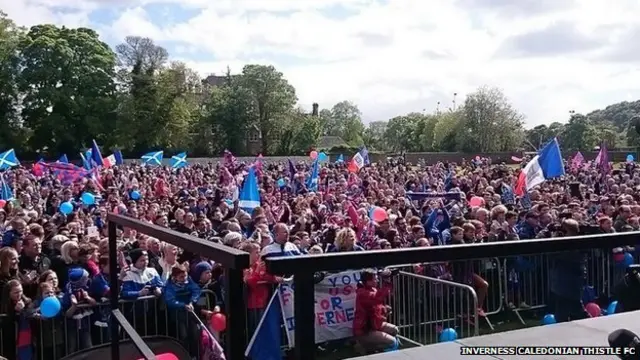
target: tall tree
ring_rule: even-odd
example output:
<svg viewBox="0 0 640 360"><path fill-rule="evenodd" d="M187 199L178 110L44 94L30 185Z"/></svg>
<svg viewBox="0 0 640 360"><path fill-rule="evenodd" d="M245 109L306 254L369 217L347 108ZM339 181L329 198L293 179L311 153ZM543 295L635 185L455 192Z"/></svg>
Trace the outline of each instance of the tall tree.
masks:
<svg viewBox="0 0 640 360"><path fill-rule="evenodd" d="M72 29L50 25L39 25L31 28L21 42L22 55L20 89L24 97L22 115L24 122L33 132L30 142L33 148L46 147L59 153L73 153L83 144L88 144L93 137L104 141L115 131L114 124L110 122L114 112L114 102L115 90L114 77L115 55L108 45L101 41L95 31L85 28Z"/></svg>
<svg viewBox="0 0 640 360"><path fill-rule="evenodd" d="M118 128L123 130L119 142L136 151L143 151L164 146L164 131L167 113L172 105L174 98L179 96L175 93L166 93L170 89L159 84L159 76L168 59L168 52L163 48L155 44L151 39L134 36L126 37L125 42L116 46L119 69L118 74L123 93L119 102L120 106L118 120Z"/></svg>
<svg viewBox="0 0 640 360"><path fill-rule="evenodd" d="M509 151L517 148L521 145L524 133L523 122L524 116L515 110L501 90L495 88L481 87L475 92L467 96L464 106L464 119L461 130L458 134L458 142L461 146L460 150L471 152L486 152Z"/></svg>
<svg viewBox="0 0 640 360"><path fill-rule="evenodd" d="M9 148L18 148L24 146L23 139L25 139L25 128L22 126L18 109L19 101L19 93L18 84L20 73L20 45L21 39L24 35L24 30L18 27L11 19L7 18L6 14L0 11L0 151Z"/></svg>
<svg viewBox="0 0 640 360"><path fill-rule="evenodd" d="M276 70L274 66L256 65L246 65L243 69L241 78L242 86L248 90L256 118L256 123L261 133L262 149L269 149L272 134L277 126L278 119L290 112L297 101L295 89L284 77L282 73Z"/></svg>

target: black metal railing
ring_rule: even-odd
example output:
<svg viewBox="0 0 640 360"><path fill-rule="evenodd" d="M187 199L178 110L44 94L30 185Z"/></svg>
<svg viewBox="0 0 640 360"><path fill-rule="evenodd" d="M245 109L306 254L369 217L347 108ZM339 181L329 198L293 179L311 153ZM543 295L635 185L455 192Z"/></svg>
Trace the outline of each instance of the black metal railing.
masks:
<svg viewBox="0 0 640 360"><path fill-rule="evenodd" d="M353 269L377 268L396 265L432 262L447 262L476 259L565 252L572 251L633 246L640 242L640 232L630 232L626 233L594 235L545 239L441 246L358 252L349 252L293 257L278 257L266 259L267 270L274 275L293 274L295 331L295 343L294 354L296 359L313 360L315 355L314 284L314 273L321 271L339 271Z"/></svg>
<svg viewBox="0 0 640 360"><path fill-rule="evenodd" d="M117 226L130 228L181 248L193 253L202 255L222 265L225 270L225 298L227 322L225 349L226 358L230 360L243 360L246 346L246 313L243 280L243 270L249 267L249 254L239 250L184 234L152 224L113 213L109 213L107 218L108 222L110 274L118 274L117 249ZM110 280L112 314L110 327L111 337L112 360L119 360L119 332L121 327L125 330L145 359L155 359L153 353L140 337L130 333L127 329L135 331L118 310L119 289L120 285L117 276L112 276Z"/></svg>

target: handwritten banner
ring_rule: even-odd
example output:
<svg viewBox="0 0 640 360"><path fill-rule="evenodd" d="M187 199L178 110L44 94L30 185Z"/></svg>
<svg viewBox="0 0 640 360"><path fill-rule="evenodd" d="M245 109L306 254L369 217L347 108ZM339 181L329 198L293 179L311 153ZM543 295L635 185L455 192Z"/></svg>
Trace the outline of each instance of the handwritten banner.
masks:
<svg viewBox="0 0 640 360"><path fill-rule="evenodd" d="M329 274L319 283L315 287L315 337L316 343L345 338L353 337L353 322L355 311L355 304L357 285L360 279L360 271L348 271L335 274ZM284 321L287 328L288 341L292 347L294 343L295 322L293 302L294 298L293 285L288 283L283 283L279 288L279 292Z"/></svg>

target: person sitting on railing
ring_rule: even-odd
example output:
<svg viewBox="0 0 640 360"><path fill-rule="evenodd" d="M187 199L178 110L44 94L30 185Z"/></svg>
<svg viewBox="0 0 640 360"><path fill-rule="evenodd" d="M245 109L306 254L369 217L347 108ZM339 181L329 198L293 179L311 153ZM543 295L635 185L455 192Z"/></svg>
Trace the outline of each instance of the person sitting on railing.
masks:
<svg viewBox="0 0 640 360"><path fill-rule="evenodd" d="M62 300L62 308L67 319L66 324L66 330L68 334L77 334L77 336L70 336L67 340L67 347L70 353L80 350L90 348L92 344L90 333L91 327L90 322L90 318L93 313L92 307L98 303L88 294L89 286L89 275L87 271L81 268L74 268L69 271L68 279Z"/></svg>
<svg viewBox="0 0 640 360"><path fill-rule="evenodd" d="M356 346L367 352L378 350L394 350L398 348L399 342L397 338L398 332L398 328L394 325L387 322L388 307L385 304L386 298L390 295L392 287L390 276L392 275L391 271L385 270L379 274L382 276L382 286L377 289L378 281L378 273L374 270L366 270L361 273L360 282L356 291L355 310L353 326L354 334L357 344Z"/></svg>
<svg viewBox="0 0 640 360"><path fill-rule="evenodd" d="M1 326L1 339L4 346L2 355L8 359L25 360L33 360L32 333L29 320L33 312L32 301L24 295L22 287L19 280L14 279L8 282L1 293L0 304L0 313L6 314L6 318L2 319Z"/></svg>
<svg viewBox="0 0 640 360"><path fill-rule="evenodd" d="M169 328L177 330L177 338L184 343L185 347L191 351L193 357L197 355L199 334L196 320L189 317L189 313L194 313L194 306L200 298L201 290L197 283L190 279L187 272L187 268L181 265L176 265L171 270L171 276L163 289L164 299L168 309Z"/></svg>

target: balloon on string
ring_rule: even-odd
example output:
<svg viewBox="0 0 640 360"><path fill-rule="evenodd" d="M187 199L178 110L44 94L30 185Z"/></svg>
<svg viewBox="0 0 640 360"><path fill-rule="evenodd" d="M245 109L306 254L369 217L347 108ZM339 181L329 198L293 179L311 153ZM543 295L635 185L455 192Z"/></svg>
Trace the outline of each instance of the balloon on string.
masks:
<svg viewBox="0 0 640 360"><path fill-rule="evenodd" d="M483 206L485 201L484 200L482 197L474 196L470 199L469 204L472 207L479 207Z"/></svg>
<svg viewBox="0 0 640 360"><path fill-rule="evenodd" d="M543 325L546 325L555 324L556 322L555 316L552 314L549 314L545 315L542 322L543 322Z"/></svg>
<svg viewBox="0 0 640 360"><path fill-rule="evenodd" d="M0 208L4 208L4 207L6 204L7 203L6 200L0 200Z"/></svg>
<svg viewBox="0 0 640 360"><path fill-rule="evenodd" d="M615 314L618 303L618 301L612 301L607 308L607 315L610 315Z"/></svg>
<svg viewBox="0 0 640 360"><path fill-rule="evenodd" d="M86 192L81 195L81 200L83 204L87 206L94 205L96 200L94 195L90 193Z"/></svg>
<svg viewBox="0 0 640 360"><path fill-rule="evenodd" d="M309 155L311 159L315 160L318 156L319 155L317 151L313 150L315 151L311 151Z"/></svg>
<svg viewBox="0 0 640 360"><path fill-rule="evenodd" d="M626 158L626 161L629 162L634 162L634 156L632 154L628 154Z"/></svg>
<svg viewBox="0 0 640 360"><path fill-rule="evenodd" d="M279 180L278 178L277 185L281 188L285 187L286 183L284 179L280 178Z"/></svg>
<svg viewBox="0 0 640 360"><path fill-rule="evenodd" d="M135 190L130 193L130 198L133 200L139 200L141 197L141 195L139 191Z"/></svg>
<svg viewBox="0 0 640 360"><path fill-rule="evenodd" d="M388 215L386 211L383 208L379 207L375 207L372 211L372 217L375 222L380 222L384 221L388 219Z"/></svg>
<svg viewBox="0 0 640 360"><path fill-rule="evenodd" d="M58 315L61 309L61 304L57 297L53 296L49 296L42 300L40 307L40 313L43 318L52 318Z"/></svg>
<svg viewBox="0 0 640 360"><path fill-rule="evenodd" d="M628 253L624 253L624 256L621 263L619 264L623 267L626 268L634 263L634 259L632 254L627 252Z"/></svg>
<svg viewBox="0 0 640 360"><path fill-rule="evenodd" d="M319 161L323 162L328 160L328 155L326 153L322 152L320 152L317 157Z"/></svg>
<svg viewBox="0 0 640 360"><path fill-rule="evenodd" d="M599 317L601 314L601 309L598 304L592 302L587 304L586 303L585 308L586 312L591 316L589 317Z"/></svg>
<svg viewBox="0 0 640 360"><path fill-rule="evenodd" d="M440 337L440 342L451 342L456 340L458 335L457 334L456 330L452 328L446 328L441 332Z"/></svg>
<svg viewBox="0 0 640 360"><path fill-rule="evenodd" d="M72 213L74 208L72 204L69 202L64 202L60 204L59 209L62 214L67 215L71 214Z"/></svg>
<svg viewBox="0 0 640 360"><path fill-rule="evenodd" d="M223 332L226 328L226 316L223 314L218 312L218 313L213 314L211 318L211 325L212 329L218 332Z"/></svg>
<svg viewBox="0 0 640 360"><path fill-rule="evenodd" d="M613 258L614 262L620 264L624 261L625 253L623 252L613 253Z"/></svg>

